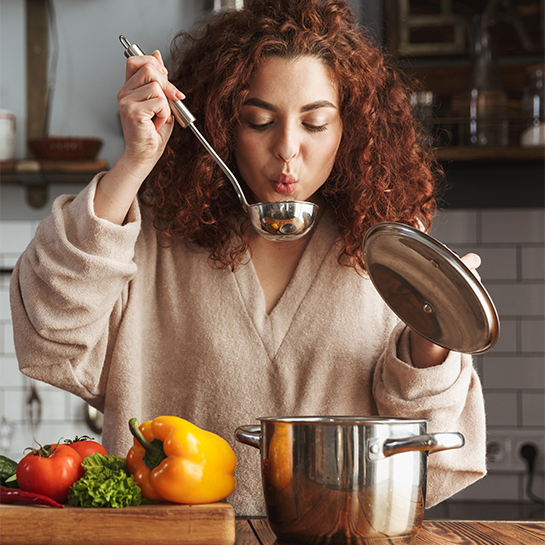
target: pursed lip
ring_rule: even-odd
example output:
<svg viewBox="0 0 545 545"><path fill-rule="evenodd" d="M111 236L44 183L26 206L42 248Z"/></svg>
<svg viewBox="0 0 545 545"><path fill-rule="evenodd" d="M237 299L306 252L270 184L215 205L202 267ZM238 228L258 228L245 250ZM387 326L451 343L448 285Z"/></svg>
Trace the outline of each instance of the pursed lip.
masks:
<svg viewBox="0 0 545 545"><path fill-rule="evenodd" d="M274 189L276 193L283 195L288 195L292 194L295 190L298 182L296 177L292 174L287 174L281 173L272 179Z"/></svg>
<svg viewBox="0 0 545 545"><path fill-rule="evenodd" d="M295 184L297 183L297 179L293 174L289 173L282 173L273 178L273 182L284 184Z"/></svg>

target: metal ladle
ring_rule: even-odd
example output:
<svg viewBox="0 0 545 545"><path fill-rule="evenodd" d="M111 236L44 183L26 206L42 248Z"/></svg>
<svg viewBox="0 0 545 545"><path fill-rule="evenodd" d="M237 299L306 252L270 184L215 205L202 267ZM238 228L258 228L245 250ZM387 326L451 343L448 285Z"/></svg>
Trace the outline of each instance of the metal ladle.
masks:
<svg viewBox="0 0 545 545"><path fill-rule="evenodd" d="M195 118L180 100L176 101L169 100L172 111L174 117L183 128L189 127L207 151L219 166L234 187L243 209L247 214L255 230L264 238L275 241L290 241L295 240L305 235L312 229L317 215L318 207L315 203L300 201L280 201L249 204L245 197L237 180L231 171L194 125ZM137 44L132 44L122 35L118 37L125 49L125 57L145 55Z"/></svg>

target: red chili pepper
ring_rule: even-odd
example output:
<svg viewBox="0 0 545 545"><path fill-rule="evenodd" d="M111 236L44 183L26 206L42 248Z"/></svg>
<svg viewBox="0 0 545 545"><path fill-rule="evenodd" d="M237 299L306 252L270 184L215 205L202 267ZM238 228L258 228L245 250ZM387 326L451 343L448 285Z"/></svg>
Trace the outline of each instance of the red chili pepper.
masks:
<svg viewBox="0 0 545 545"><path fill-rule="evenodd" d="M63 508L63 505L44 495L26 491L19 489L11 489L0 485L0 503L24 503L38 505L47 505L47 506Z"/></svg>

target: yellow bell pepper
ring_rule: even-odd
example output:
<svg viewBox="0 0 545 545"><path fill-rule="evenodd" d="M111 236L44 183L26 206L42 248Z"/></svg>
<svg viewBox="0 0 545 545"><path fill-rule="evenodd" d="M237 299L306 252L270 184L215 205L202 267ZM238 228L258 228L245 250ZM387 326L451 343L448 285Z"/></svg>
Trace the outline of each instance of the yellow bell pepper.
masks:
<svg viewBox="0 0 545 545"><path fill-rule="evenodd" d="M204 430L181 418L173 416L161 416L139 426L136 419L130 419L129 426L134 437L134 443L127 455L127 467L140 487L145 498L159 501L163 500L184 504L199 504L216 502L225 498L235 489L236 480L233 474L236 467L236 456L227 441L215 434Z"/></svg>

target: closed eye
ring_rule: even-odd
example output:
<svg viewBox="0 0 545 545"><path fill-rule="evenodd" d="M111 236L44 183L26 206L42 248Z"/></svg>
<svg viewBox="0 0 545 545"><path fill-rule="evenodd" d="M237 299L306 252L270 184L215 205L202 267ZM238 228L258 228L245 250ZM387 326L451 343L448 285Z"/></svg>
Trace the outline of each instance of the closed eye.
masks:
<svg viewBox="0 0 545 545"><path fill-rule="evenodd" d="M304 124L304 125L307 129L308 130L312 132L319 132L324 131L327 129L327 125L326 124L322 125L316 125Z"/></svg>
<svg viewBox="0 0 545 545"><path fill-rule="evenodd" d="M268 127L272 125L272 122L273 121L261 124L248 123L249 127L253 130L259 131L263 131L267 129Z"/></svg>

